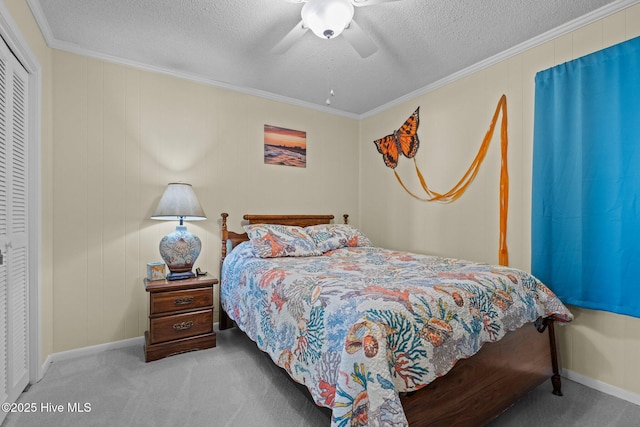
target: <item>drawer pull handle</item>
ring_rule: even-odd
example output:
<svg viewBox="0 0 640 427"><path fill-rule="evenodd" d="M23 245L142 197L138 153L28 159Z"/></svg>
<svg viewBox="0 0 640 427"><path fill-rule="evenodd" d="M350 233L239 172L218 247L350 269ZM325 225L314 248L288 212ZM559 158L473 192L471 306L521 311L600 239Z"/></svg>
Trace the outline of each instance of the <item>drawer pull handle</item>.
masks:
<svg viewBox="0 0 640 427"><path fill-rule="evenodd" d="M193 325L193 321L187 321L189 322L184 322L176 324L173 325L174 330L178 331L185 330L186 330L192 327Z"/></svg>
<svg viewBox="0 0 640 427"><path fill-rule="evenodd" d="M183 298L178 298L174 300L174 304L177 306L186 305L193 303L194 299L194 297L185 297Z"/></svg>

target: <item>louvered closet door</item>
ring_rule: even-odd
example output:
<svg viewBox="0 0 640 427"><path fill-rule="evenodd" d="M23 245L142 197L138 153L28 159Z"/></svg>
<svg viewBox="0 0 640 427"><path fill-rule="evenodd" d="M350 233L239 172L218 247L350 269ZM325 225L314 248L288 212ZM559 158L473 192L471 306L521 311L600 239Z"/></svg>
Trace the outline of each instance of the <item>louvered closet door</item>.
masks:
<svg viewBox="0 0 640 427"><path fill-rule="evenodd" d="M25 388L29 381L28 360L28 256L27 149L27 73L8 49L5 43L0 38L0 252L0 371L1 376L0 393L3 402L13 402ZM0 423L5 414L0 411Z"/></svg>

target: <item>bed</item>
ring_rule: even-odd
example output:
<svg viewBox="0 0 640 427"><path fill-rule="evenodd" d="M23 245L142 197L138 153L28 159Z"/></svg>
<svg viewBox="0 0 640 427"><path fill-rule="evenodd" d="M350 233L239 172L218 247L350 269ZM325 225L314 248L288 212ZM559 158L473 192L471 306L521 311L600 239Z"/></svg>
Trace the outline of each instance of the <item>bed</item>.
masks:
<svg viewBox="0 0 640 427"><path fill-rule="evenodd" d="M348 216L344 215L344 224L333 224L333 215L245 215L245 234L228 231L227 214L222 213L221 311L219 327L225 329L235 324L297 382L306 386L317 405L331 408L331 426L400 425L423 426L476 426L486 424L534 388L550 378L554 394L562 395L554 328L556 322L570 322L573 316L549 289L532 276L520 270L460 260L392 251L373 246L363 234L348 225Z"/></svg>

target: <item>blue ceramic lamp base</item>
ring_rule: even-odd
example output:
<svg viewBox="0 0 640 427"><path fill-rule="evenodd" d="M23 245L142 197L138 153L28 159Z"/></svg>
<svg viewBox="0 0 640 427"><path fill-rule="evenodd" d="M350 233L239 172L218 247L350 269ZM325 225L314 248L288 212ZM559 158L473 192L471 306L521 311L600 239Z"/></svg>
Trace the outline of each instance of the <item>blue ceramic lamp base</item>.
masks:
<svg viewBox="0 0 640 427"><path fill-rule="evenodd" d="M177 225L175 231L169 234L162 239L159 246L160 253L170 272L166 277L167 280L180 280L195 277L196 275L192 270L195 262L199 255L201 250L201 242L199 238L187 231L186 226L182 225Z"/></svg>

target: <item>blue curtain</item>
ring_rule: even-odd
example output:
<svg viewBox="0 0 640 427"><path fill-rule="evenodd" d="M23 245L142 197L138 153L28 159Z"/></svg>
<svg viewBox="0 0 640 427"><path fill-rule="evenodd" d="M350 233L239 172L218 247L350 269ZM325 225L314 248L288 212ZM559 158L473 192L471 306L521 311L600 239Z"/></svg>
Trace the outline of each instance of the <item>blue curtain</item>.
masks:
<svg viewBox="0 0 640 427"><path fill-rule="evenodd" d="M545 283L567 304L640 317L640 37L537 73L535 80L535 106L532 205L532 272Z"/></svg>

